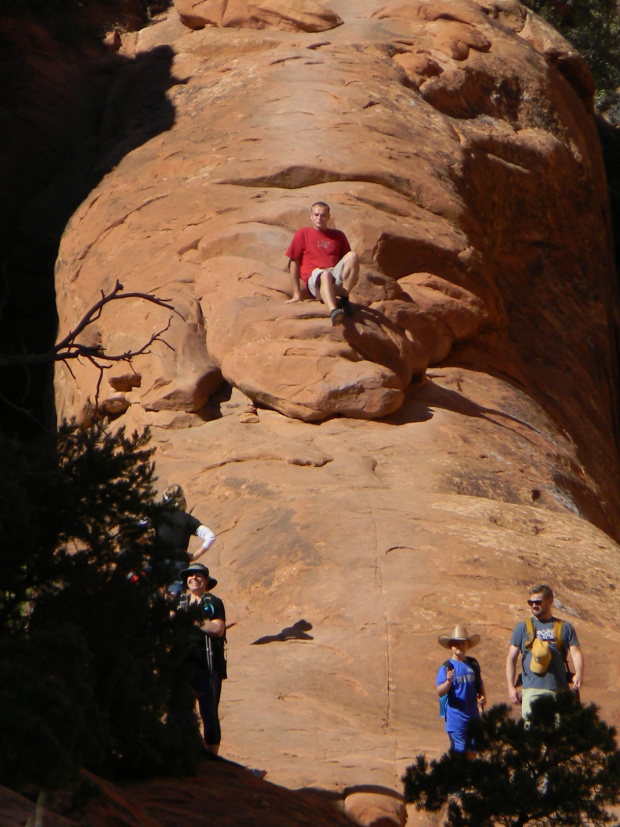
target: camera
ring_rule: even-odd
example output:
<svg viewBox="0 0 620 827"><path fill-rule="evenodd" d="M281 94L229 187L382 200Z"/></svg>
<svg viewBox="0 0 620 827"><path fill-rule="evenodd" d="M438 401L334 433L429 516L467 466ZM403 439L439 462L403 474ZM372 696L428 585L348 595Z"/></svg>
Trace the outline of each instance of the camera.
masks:
<svg viewBox="0 0 620 827"><path fill-rule="evenodd" d="M203 608L204 614L207 619L213 619L215 616L215 608L213 604L207 599L203 599Z"/></svg>

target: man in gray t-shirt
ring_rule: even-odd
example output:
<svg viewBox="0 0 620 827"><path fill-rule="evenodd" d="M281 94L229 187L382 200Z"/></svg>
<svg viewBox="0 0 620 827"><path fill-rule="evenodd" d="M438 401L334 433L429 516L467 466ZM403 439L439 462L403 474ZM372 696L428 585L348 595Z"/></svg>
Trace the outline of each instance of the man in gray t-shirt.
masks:
<svg viewBox="0 0 620 827"><path fill-rule="evenodd" d="M541 695L570 689L579 690L583 681L584 660L576 633L571 624L564 620L561 626L561 649L556 642L556 624L559 620L552 615L553 593L549 586L542 585L532 588L528 602L532 613L531 624L535 639L548 643L550 659L546 668L538 666L533 660L532 645L526 622L520 622L515 628L510 642L506 664L506 675L509 699L514 704L521 702L523 718L529 716L532 701ZM514 684L517 660L521 653L523 682L521 697ZM573 662L575 672L572 684L568 683L565 661L568 651Z"/></svg>

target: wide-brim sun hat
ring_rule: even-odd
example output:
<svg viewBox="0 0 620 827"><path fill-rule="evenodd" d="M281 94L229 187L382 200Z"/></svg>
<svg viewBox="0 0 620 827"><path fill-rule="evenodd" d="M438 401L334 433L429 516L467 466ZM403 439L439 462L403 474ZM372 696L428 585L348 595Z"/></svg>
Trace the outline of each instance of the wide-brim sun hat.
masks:
<svg viewBox="0 0 620 827"><path fill-rule="evenodd" d="M470 635L465 625L461 624L457 624L449 635L443 634L438 637L439 644L445 648L451 648L451 641L467 641L469 648L475 647L480 641L480 634L474 634Z"/></svg>
<svg viewBox="0 0 620 827"><path fill-rule="evenodd" d="M210 575L208 567L200 563L193 563L189 566L180 572L180 575L186 588L187 588L187 578L192 573L199 574L206 578L207 582L207 590L214 588L218 581Z"/></svg>

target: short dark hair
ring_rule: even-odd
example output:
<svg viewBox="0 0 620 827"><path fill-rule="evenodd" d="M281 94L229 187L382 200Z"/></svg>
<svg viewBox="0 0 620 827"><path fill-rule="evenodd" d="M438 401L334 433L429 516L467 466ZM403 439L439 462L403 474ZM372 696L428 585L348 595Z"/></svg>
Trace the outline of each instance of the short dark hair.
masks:
<svg viewBox="0 0 620 827"><path fill-rule="evenodd" d="M322 201L315 201L311 206L311 210L316 206L320 206L326 208L328 212L330 211L330 207L329 206L326 202Z"/></svg>
<svg viewBox="0 0 620 827"><path fill-rule="evenodd" d="M540 594L546 599L552 598L554 597L552 589L548 585L541 584L533 587L529 589L529 594Z"/></svg>

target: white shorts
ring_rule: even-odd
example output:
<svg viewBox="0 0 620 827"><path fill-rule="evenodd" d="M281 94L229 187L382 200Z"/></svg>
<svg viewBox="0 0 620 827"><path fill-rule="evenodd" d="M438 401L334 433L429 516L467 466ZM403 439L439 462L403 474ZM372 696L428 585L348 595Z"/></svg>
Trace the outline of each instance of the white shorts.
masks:
<svg viewBox="0 0 620 827"><path fill-rule="evenodd" d="M343 267L344 257L334 267L328 268L315 268L312 272L307 284L310 294L316 299L320 299L319 284L319 277L323 272L327 272L331 274L337 287L343 287Z"/></svg>

